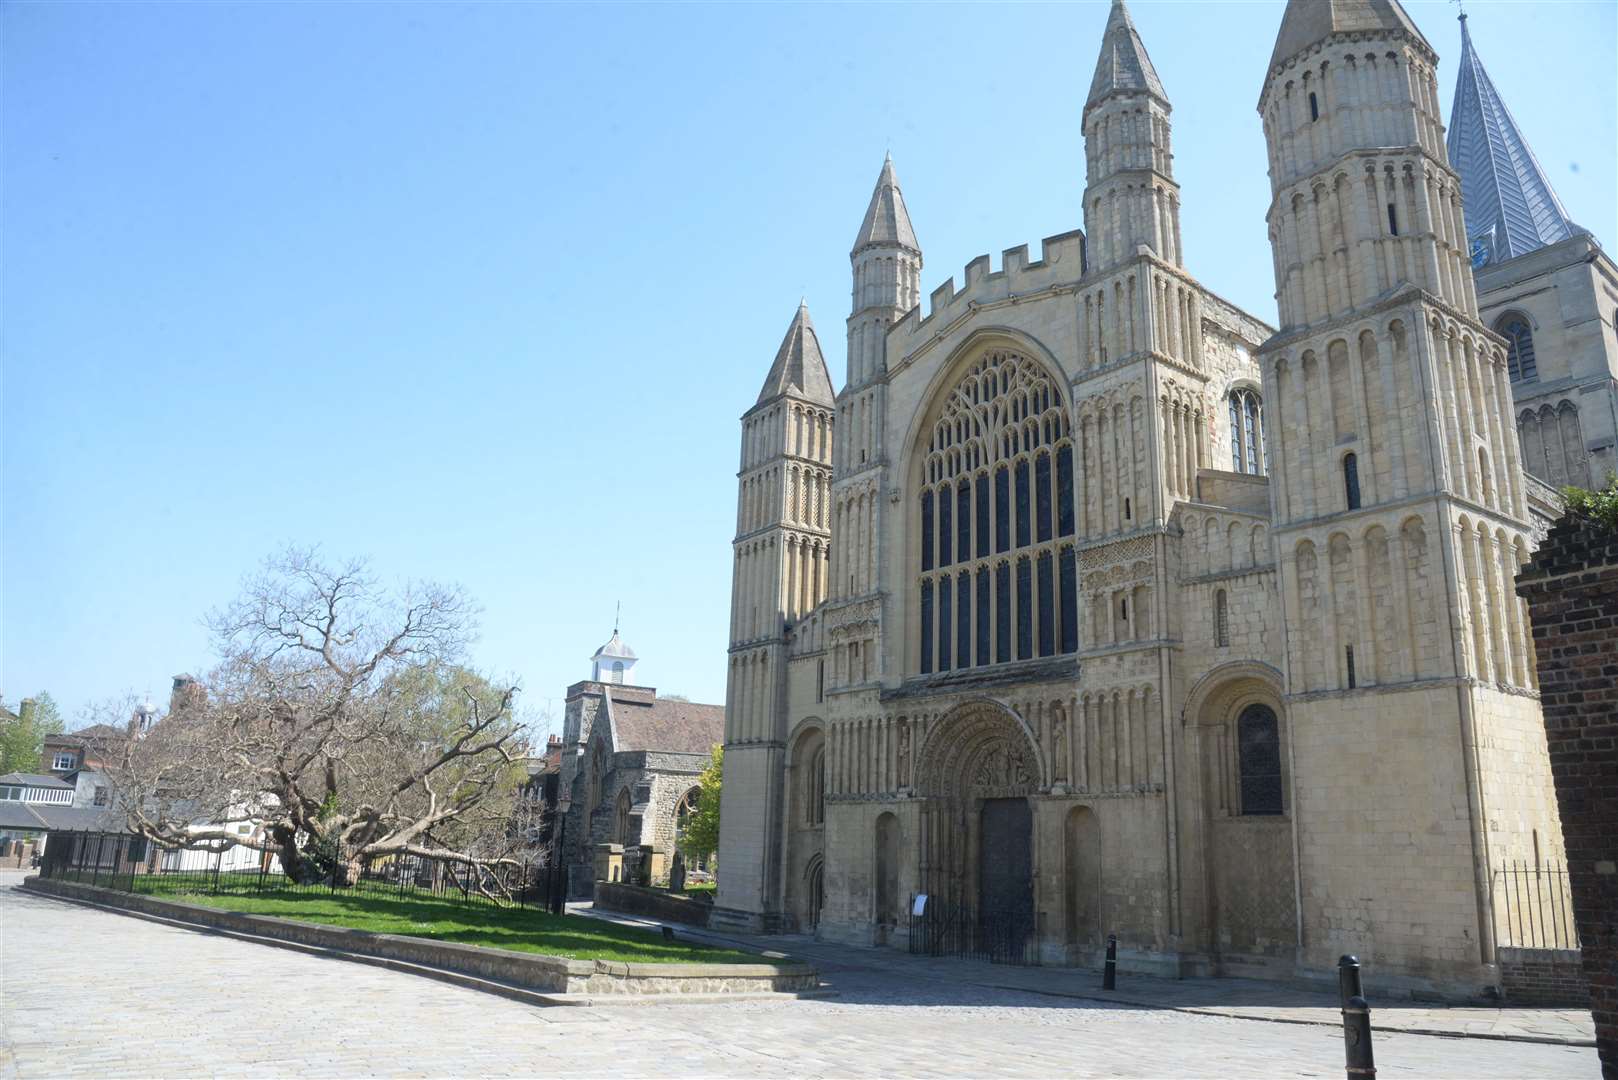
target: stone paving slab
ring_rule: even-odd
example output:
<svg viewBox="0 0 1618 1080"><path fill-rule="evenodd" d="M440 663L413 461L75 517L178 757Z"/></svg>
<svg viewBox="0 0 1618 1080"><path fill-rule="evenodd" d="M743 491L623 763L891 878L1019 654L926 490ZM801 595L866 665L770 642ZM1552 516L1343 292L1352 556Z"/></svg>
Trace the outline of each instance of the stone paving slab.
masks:
<svg viewBox="0 0 1618 1080"><path fill-rule="evenodd" d="M773 948L815 964L823 973L833 966L879 970L896 978L970 982L981 987L1117 1003L1238 1019L1325 1026L1341 1031L1341 1009L1335 995L1260 980L1213 978L1173 980L1120 973L1118 991L1102 991L1100 972L1074 968L1018 967L952 959L937 960L888 949L866 949L820 942L806 935L720 934L674 925L677 935L691 939L750 948ZM1374 999L1374 987L1368 987L1375 1030L1424 1035L1518 1041L1594 1047L1594 1023L1589 1011L1518 1007L1447 1006ZM656 926L658 922L576 904L569 911L627 925Z"/></svg>
<svg viewBox="0 0 1618 1080"><path fill-rule="evenodd" d="M841 996L826 1000L647 1005L631 1008L540 1008L419 977L211 935L63 903L0 886L0 1073L28 1080L60 1077L349 1076L740 1077L1341 1077L1342 1035L1325 1026L1270 1024L999 989L957 980L899 978L882 968L846 966L825 974ZM1377 1037L1377 1062L1382 1078L1590 1078L1599 1074L1594 1050L1578 1047L1385 1034Z"/></svg>

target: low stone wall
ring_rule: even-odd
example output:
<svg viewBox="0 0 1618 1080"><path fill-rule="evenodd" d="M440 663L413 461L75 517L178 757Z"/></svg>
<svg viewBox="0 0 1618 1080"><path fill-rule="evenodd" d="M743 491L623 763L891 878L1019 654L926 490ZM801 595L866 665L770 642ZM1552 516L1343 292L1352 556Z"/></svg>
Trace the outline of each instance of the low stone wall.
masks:
<svg viewBox="0 0 1618 1080"><path fill-rule="evenodd" d="M627 963L581 960L364 931L230 911L36 876L24 880L23 887L32 891L110 906L213 928L468 974L536 991L563 994L621 995L801 992L818 987L817 970L806 965L659 963Z"/></svg>
<svg viewBox="0 0 1618 1080"><path fill-rule="evenodd" d="M594 904L606 910L703 928L708 926L712 904L665 891L620 883L600 881L595 883Z"/></svg>
<svg viewBox="0 0 1618 1080"><path fill-rule="evenodd" d="M1503 993L1506 1001L1512 1004L1588 1008L1590 999L1579 950L1540 949L1509 947L1501 947L1497 951Z"/></svg>

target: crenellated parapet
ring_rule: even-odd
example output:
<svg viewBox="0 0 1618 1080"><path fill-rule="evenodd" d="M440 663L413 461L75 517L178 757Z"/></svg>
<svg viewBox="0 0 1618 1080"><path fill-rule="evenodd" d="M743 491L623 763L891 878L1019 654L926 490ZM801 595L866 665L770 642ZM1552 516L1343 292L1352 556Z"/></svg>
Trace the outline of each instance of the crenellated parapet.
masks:
<svg viewBox="0 0 1618 1080"><path fill-rule="evenodd" d="M1077 230L1043 239L1040 259L1029 263L1027 244L1003 251L1001 268L993 271L989 254L977 257L965 266L963 285L958 291L953 276L934 289L929 297L927 314L922 314L920 304L901 318L888 332L888 355L901 361L928 342L943 336L958 319L987 307L1016 303L1041 293L1073 289L1085 273L1085 240L1082 231Z"/></svg>

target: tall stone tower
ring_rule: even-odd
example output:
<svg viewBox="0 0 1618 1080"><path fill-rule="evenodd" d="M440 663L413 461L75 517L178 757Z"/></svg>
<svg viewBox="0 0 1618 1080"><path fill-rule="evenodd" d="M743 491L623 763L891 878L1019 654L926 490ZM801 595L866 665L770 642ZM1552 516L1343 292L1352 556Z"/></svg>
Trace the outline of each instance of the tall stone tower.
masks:
<svg viewBox="0 0 1618 1080"><path fill-rule="evenodd" d="M1073 378L1078 531L1087 574L1097 583L1113 571L1132 578L1143 559L1150 565L1149 583L1127 595L1083 584L1083 650L1126 645L1136 656L1088 661L1092 679L1122 678L1131 665L1148 665L1156 677L1152 723L1162 723L1173 621L1166 589L1152 586L1168 580L1173 556L1167 528L1176 503L1196 497L1198 470L1211 465L1212 383L1225 372L1212 361L1204 334L1205 292L1183 267L1178 186L1174 179L1170 100L1123 1L1113 1L1083 113L1086 171L1084 202L1086 270L1079 296L1078 374Z"/></svg>
<svg viewBox="0 0 1618 1080"><path fill-rule="evenodd" d="M1561 858L1562 845L1537 703L1527 614L1511 585L1531 543L1503 341L1479 323L1458 182L1447 158L1435 76L1437 56L1396 0L1289 0L1260 98L1273 196L1268 216L1281 329L1260 351L1273 466L1271 497L1281 574L1291 775L1313 778L1290 793L1300 874L1299 964L1319 970L1342 952L1422 978L1481 986L1493 980L1495 919L1490 872L1505 859Z"/></svg>
<svg viewBox="0 0 1618 1080"><path fill-rule="evenodd" d="M834 461L833 502L834 531L837 537L830 595L837 610L829 614L827 642L832 662L831 685L844 688L873 682L881 678L880 603L869 602L879 589L878 555L882 530L881 477L888 458L884 438L887 398L885 337L889 327L918 304L922 256L890 156L884 162L850 254L852 274L851 313L847 321L847 378L837 403L838 447ZM858 618L847 613L851 603L862 608Z"/></svg>
<svg viewBox="0 0 1618 1080"><path fill-rule="evenodd" d="M1114 0L1084 110L1087 174L1085 209L1088 266L1103 271L1133 257L1143 244L1163 262L1182 268L1178 187L1173 178L1173 158L1170 135L1170 102L1123 1Z"/></svg>
<svg viewBox="0 0 1618 1080"><path fill-rule="evenodd" d="M778 846L767 842L779 832L785 727L786 637L790 625L826 598L830 562L831 457L834 396L821 348L806 306L799 305L754 406L742 418L742 444L733 575L721 828L726 868L716 903L737 924L766 929L779 909Z"/></svg>

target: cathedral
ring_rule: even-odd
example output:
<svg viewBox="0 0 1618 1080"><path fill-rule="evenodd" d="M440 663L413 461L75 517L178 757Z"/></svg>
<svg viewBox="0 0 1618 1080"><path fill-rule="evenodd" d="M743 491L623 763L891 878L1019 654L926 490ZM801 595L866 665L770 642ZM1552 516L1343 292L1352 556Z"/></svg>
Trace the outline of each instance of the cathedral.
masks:
<svg viewBox="0 0 1618 1080"><path fill-rule="evenodd" d="M1083 228L977 260L922 298L922 251L891 160L885 161L853 245L846 381L834 391L816 327L800 305L742 427L728 666L719 892L712 925L807 931L833 941L905 947L912 913L949 911L1017 926L1040 963L1094 965L1114 933L1123 968L1168 975L1329 976L1341 954L1355 952L1384 986L1469 995L1500 985L1497 950L1518 943L1500 908L1496 867L1561 861L1563 846L1536 688L1530 624L1512 582L1558 502L1549 484L1612 454L1610 420L1593 421L1556 447L1562 474L1546 475L1543 441L1525 450L1540 398L1519 410L1525 352L1510 320L1529 321L1547 343L1573 333L1610 369L1615 293L1599 288L1610 261L1572 280L1582 231L1518 242L1522 172L1490 178L1504 223L1476 242L1471 181L1457 172L1508 118L1468 44L1463 91L1490 104L1446 146L1434 51L1396 0L1289 0L1257 102L1267 143L1278 326L1232 305L1191 275L1183 248L1169 97L1122 0L1113 0L1084 108ZM1537 393L1570 395L1586 417L1612 376L1571 375L1540 347ZM1545 281L1559 273L1596 322L1554 314ZM1504 274L1489 322L1480 315L1480 280L1519 256L1542 261Z"/></svg>

